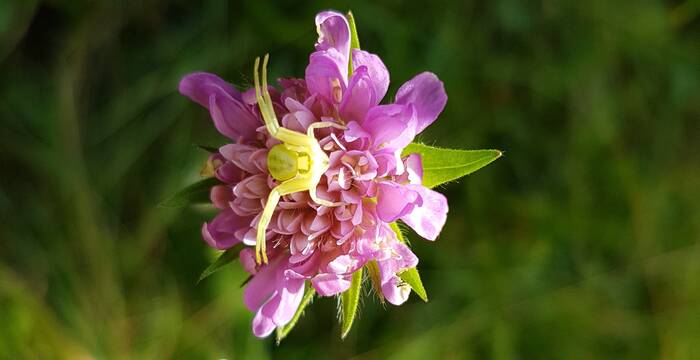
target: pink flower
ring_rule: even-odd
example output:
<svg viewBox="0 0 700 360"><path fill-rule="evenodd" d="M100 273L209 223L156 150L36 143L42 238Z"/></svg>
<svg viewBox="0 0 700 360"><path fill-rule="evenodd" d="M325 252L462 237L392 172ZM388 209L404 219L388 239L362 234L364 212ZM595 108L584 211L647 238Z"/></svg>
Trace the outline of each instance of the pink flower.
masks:
<svg viewBox="0 0 700 360"><path fill-rule="evenodd" d="M432 73L421 73L400 87L392 104L380 105L389 87L389 74L380 57L359 49L350 50L350 31L346 18L339 13L328 11L316 15L319 38L306 70L304 79L279 79L280 90L270 91L275 114L284 128L304 133L310 124L322 121L336 123L344 129L324 128L315 130L316 139L328 158L328 166L316 189L317 196L339 206L323 206L314 201L306 190L282 196L275 208L265 235L267 264L257 264L253 248L246 248L240 255L242 265L254 276L245 289L245 304L254 312L253 331L259 337L267 336L276 328L288 323L301 302L305 281L309 281L320 296L332 296L347 290L353 273L371 260L377 261L380 271L382 293L390 303L398 305L407 300L411 288L399 280L397 273L416 266L418 260L408 247L398 240L389 223L400 219L427 240L436 240L445 222L448 209L445 196L421 185L422 167L419 155L401 156L402 150L442 112L447 100L442 82ZM279 141L270 135L264 124L256 99L255 88L241 94L231 85L213 74L195 73L184 76L179 87L181 93L208 109L217 129L232 141L212 156L216 176L223 184L211 189L212 203L222 211L211 221L202 226L202 235L206 243L216 249L225 249L240 243L255 245L257 225L271 190L279 183L268 171L268 153ZM347 70L352 62L352 74Z"/></svg>

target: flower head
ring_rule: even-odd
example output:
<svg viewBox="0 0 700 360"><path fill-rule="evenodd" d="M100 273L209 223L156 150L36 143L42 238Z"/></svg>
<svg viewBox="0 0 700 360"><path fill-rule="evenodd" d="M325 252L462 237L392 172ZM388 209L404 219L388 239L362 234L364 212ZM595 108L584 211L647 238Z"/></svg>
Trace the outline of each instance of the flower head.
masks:
<svg viewBox="0 0 700 360"><path fill-rule="evenodd" d="M245 270L253 275L245 290L245 305L254 313L253 332L261 338L290 321L302 300L305 282L309 281L320 296L338 295L349 288L353 273L371 261L378 265L381 293L390 303L398 305L406 301L411 289L398 278L398 273L416 266L418 259L408 247L398 239L390 224L399 219L427 240L436 240L445 222L448 208L445 196L421 185L423 172L420 155L402 156L402 150L442 112L447 99L442 82L432 73L421 73L401 86L392 104L381 104L389 86L389 73L379 56L351 47L351 32L346 16L327 10L315 16L319 37L303 79L278 79L279 90L265 85L242 92L213 74L196 73L185 76L179 86L180 92L208 109L217 129L232 141L210 157L215 176L223 183L212 188L211 201L221 211L214 219L202 225L202 238L213 248L226 249L240 243L248 245L239 255ZM290 179L305 178L290 185Z"/></svg>

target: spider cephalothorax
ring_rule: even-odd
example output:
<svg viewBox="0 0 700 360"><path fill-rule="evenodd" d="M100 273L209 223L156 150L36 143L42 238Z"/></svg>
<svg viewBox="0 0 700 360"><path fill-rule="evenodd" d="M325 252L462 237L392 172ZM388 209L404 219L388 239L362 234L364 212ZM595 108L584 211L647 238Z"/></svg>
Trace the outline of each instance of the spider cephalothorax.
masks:
<svg viewBox="0 0 700 360"><path fill-rule="evenodd" d="M266 230L281 196L289 194L308 190L311 198L315 203L324 206L338 206L342 204L332 202L319 198L316 193L316 187L324 173L328 170L329 164L328 157L319 144L314 135L314 129L328 127L333 127L344 129L343 125L331 122L317 122L309 125L306 135L280 126L275 114L268 90L267 79L267 69L268 55L265 55L262 67L262 85L261 87L258 71L260 59L256 57L254 72L255 91L257 102L267 130L272 137L282 142L269 150L267 161L269 173L281 183L271 190L258 224L256 238L256 260L258 264L268 262L265 241Z"/></svg>

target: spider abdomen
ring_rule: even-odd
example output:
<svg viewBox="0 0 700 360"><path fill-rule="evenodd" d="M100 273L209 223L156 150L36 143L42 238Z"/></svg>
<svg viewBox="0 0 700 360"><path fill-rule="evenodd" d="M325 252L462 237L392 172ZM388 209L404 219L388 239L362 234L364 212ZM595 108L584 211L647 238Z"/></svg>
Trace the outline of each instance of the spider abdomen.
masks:
<svg viewBox="0 0 700 360"><path fill-rule="evenodd" d="M300 154L288 148L283 144L279 144L274 146L268 151L267 164L269 172L276 180L283 181L294 178L301 169L299 167Z"/></svg>

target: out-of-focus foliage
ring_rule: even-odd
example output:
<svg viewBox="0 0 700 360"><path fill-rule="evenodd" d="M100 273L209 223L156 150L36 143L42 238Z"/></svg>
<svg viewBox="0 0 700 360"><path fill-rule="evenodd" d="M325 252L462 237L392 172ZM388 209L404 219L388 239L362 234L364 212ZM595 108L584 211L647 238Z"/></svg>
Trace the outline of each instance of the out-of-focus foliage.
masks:
<svg viewBox="0 0 700 360"><path fill-rule="evenodd" d="M584 359L700 358L700 7L697 1L516 1L349 2L197 1L5 1L0 1L0 325L0 358L355 358L362 359L491 358ZM354 11L363 48L381 55L392 73L392 91L419 71L431 70L444 80L449 99L445 112L421 139L427 144L455 148L497 148L505 151L504 158L459 182L440 187L450 200L450 214L442 236L434 244L409 235L430 300L427 304L414 295L402 308L365 300L348 338L340 341L336 299L316 298L282 344L254 339L250 330L251 315L241 301L244 271L232 265L197 284L198 275L216 256L200 239L199 226L213 215L206 207L171 209L156 205L185 184L195 181L207 155L194 144L221 145L206 112L174 91L182 74L197 70L215 71L239 86L250 86L253 58L270 51L273 76L302 75L315 39L313 15L327 7Z"/></svg>

